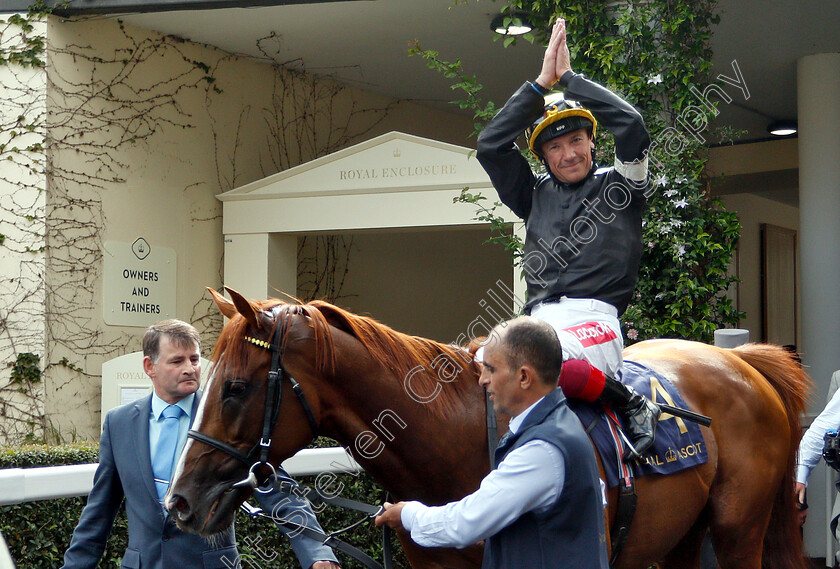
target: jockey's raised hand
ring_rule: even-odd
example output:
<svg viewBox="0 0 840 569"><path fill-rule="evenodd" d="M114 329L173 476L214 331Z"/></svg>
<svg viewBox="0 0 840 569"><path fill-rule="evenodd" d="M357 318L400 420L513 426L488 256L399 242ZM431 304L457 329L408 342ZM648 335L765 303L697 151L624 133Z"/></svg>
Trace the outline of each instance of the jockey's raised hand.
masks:
<svg viewBox="0 0 840 569"><path fill-rule="evenodd" d="M570 59L570 52L567 43L567 38L565 20L560 17L555 23L552 29L552 34L544 55L543 64L541 71L536 81L544 87L550 89L566 72L571 70Z"/></svg>

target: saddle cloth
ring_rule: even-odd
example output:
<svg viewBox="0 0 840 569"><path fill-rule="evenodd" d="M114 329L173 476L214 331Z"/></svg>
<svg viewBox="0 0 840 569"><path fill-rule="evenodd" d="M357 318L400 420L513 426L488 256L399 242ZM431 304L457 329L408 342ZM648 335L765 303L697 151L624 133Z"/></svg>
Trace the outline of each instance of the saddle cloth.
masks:
<svg viewBox="0 0 840 569"><path fill-rule="evenodd" d="M622 448L617 446L614 431L610 424L616 416L600 405L571 399L569 404L587 430L601 457L604 466L609 487L615 487L627 476L643 476L649 474L670 474L701 465L708 461L706 446L700 428L696 423L679 418L663 412L658 423L654 445L644 456L644 463L637 462L632 465L632 474L628 470L628 465L621 462ZM617 379L654 401L682 408L688 408L682 397L672 383L664 377L639 363L625 360Z"/></svg>

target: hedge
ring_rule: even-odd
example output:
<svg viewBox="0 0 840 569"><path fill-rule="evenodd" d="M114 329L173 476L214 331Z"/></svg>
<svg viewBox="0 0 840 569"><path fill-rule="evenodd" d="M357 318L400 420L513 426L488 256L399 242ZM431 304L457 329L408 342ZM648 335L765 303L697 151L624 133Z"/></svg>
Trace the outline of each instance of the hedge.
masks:
<svg viewBox="0 0 840 569"><path fill-rule="evenodd" d="M77 497L40 501L0 507L0 528L18 567L27 569L54 568L62 566L64 554L87 497ZM236 528L243 569L296 569L299 565L287 541L268 521L253 519L240 512L236 518ZM98 443L77 443L58 446L34 445L12 449L0 450L0 468L21 468L98 462ZM368 475L337 475L336 481L345 484L340 496L370 503L382 502L383 491ZM127 525L124 508L121 508L99 568L118 569L127 543ZM340 537L381 562L382 558L381 531L370 522ZM327 532L343 528L358 520L361 514L352 511L329 508L318 515L320 522ZM409 566L397 540L394 539L395 567L405 569ZM337 554L343 568L362 568L360 564L342 554ZM308 485L314 485L314 477L300 477L299 482ZM334 441L319 441L319 446L335 446Z"/></svg>

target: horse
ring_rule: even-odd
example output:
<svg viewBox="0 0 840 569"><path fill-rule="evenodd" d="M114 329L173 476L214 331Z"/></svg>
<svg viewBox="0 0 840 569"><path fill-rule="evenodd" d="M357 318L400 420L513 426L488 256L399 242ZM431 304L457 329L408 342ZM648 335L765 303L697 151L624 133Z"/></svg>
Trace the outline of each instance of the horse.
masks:
<svg viewBox="0 0 840 569"><path fill-rule="evenodd" d="M368 317L356 315L323 301L289 305L278 300L250 301L229 288L232 302L209 288L220 311L228 318L213 352L214 365L194 422L195 435L181 454L166 501L181 529L204 535L215 534L231 524L236 509L253 491L242 479L254 475L255 452L260 451L264 462L278 464L309 444L318 433L337 440L396 500L417 500L430 505L446 504L475 491L490 468L484 392L477 382L480 372L470 353L462 348L400 333ZM638 501L634 520L615 568L644 569L657 562L661 569L699 568L701 544L708 530L721 569L805 569L799 529L794 522L793 472L800 431L799 420L810 384L805 372L782 347L752 343L730 350L684 340L651 340L626 348L625 357L649 366L674 383L690 408L712 418L711 428L702 427L709 460L703 464L668 476L650 475L636 479ZM461 550L418 547L405 532L397 533L413 568L475 568L481 564L481 544ZM287 393L272 412L267 383L273 357L283 365L278 387ZM606 528L615 520L617 489L607 491ZM295 383L302 396L296 398L288 387ZM272 428L264 418L270 413L276 421Z"/></svg>

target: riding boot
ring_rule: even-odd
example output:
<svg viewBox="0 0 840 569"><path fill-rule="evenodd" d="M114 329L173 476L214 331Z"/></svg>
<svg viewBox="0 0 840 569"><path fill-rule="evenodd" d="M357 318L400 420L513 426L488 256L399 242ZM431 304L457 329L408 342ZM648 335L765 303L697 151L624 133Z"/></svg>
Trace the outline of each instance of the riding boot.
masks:
<svg viewBox="0 0 840 569"><path fill-rule="evenodd" d="M617 380L607 376L603 391L598 401L618 411L623 417L626 431L632 444L623 457L623 461L638 460L652 446L655 436L655 429L661 410L658 405Z"/></svg>

